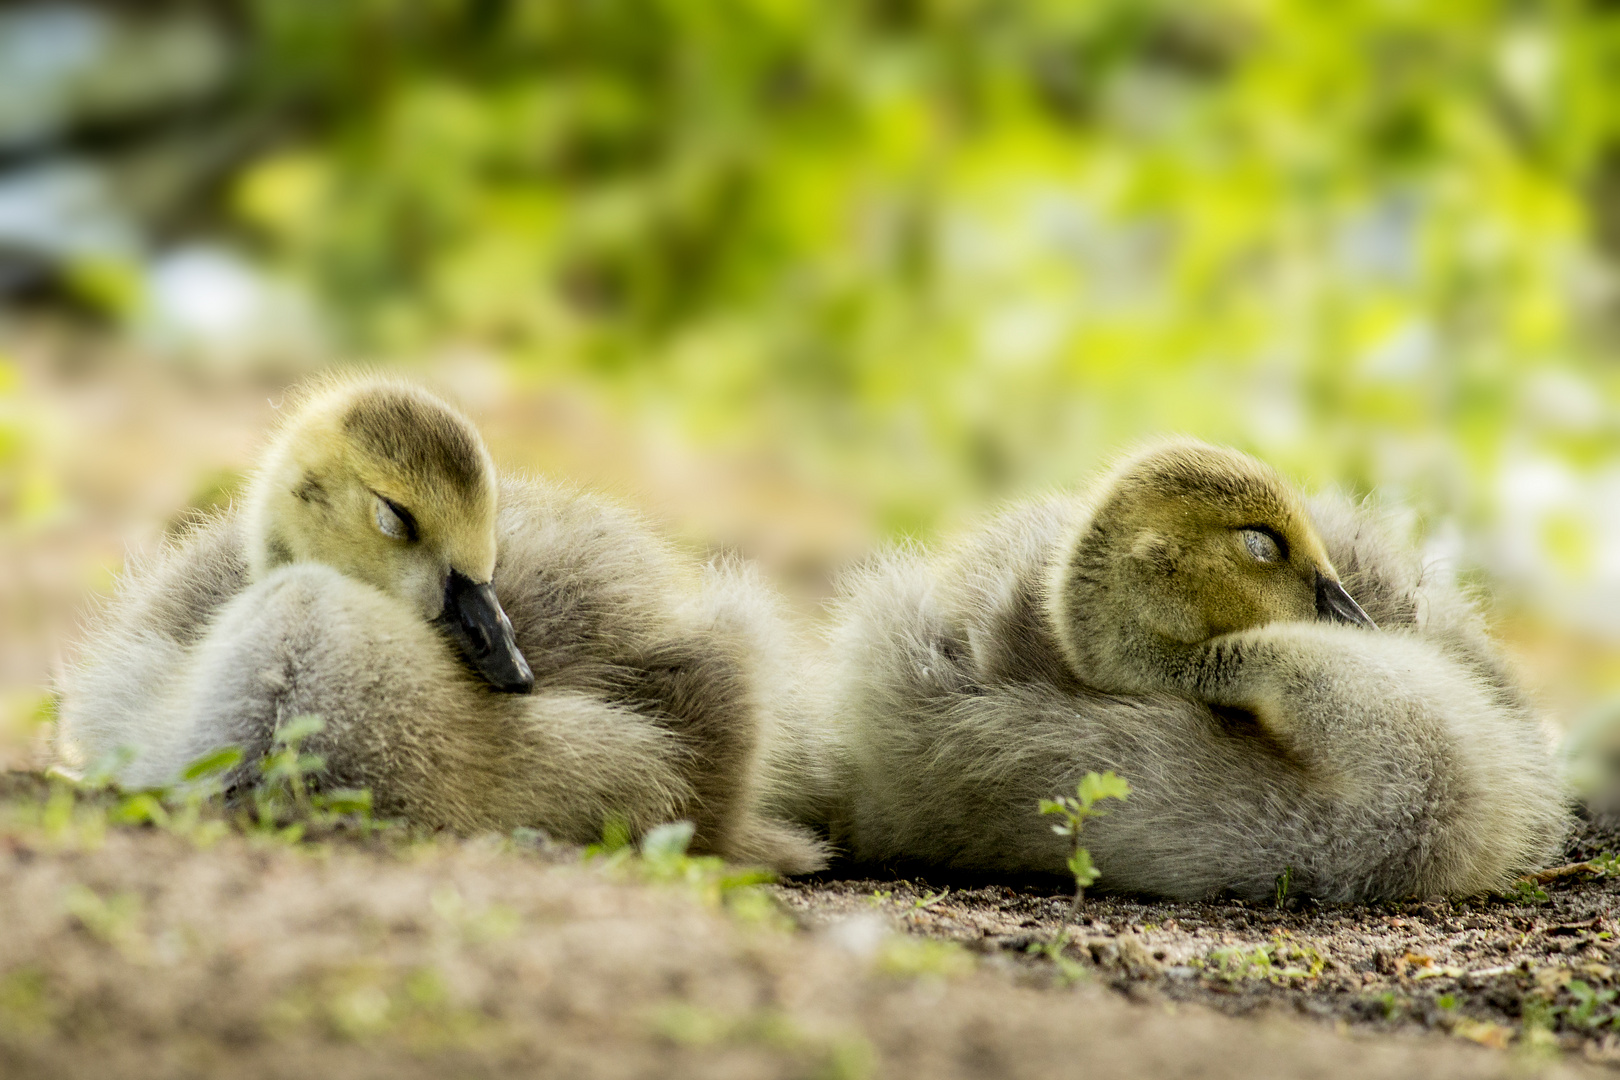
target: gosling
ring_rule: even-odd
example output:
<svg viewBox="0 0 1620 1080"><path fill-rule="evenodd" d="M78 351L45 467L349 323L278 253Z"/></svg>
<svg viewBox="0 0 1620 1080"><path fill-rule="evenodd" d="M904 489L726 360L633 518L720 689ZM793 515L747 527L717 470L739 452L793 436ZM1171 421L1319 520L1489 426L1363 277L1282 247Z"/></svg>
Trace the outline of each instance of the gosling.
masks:
<svg viewBox="0 0 1620 1080"><path fill-rule="evenodd" d="M245 757L226 783L236 792L250 788L278 729L296 716L319 715L325 727L303 745L326 759L323 785L370 788L379 814L464 833L532 826L570 843L596 840L611 819L637 832L682 817L695 823L693 848L796 873L822 864L821 848L805 834L760 813L756 775L774 744L769 672L783 666L772 596L740 563L692 566L630 514L587 495L523 477L499 478L476 427L446 403L406 383L364 377L316 384L274 438L238 509L201 523L150 563L130 568L64 688L59 738L66 764L79 767L115 752L134 753L117 779L134 788L169 784L187 763L220 746L240 746Z"/></svg>
<svg viewBox="0 0 1620 1080"><path fill-rule="evenodd" d="M908 550L880 560L849 580L836 610L824 683L805 711L819 710L842 779L797 804L822 807L823 823L855 859L985 872L1064 873L1067 848L1037 813L1038 800L1072 790L1086 771L1114 770L1131 783L1132 795L1086 825L1083 837L1108 888L1182 899L1271 896L1285 871L1294 894L1332 901L1480 894L1556 858L1568 824L1568 804L1548 740L1473 609L1453 588L1423 575L1415 556L1392 543L1371 514L1331 500L1309 506L1266 465L1234 451L1178 440L1129 457L1083 497L1057 496L1010 510L936 562Z"/></svg>

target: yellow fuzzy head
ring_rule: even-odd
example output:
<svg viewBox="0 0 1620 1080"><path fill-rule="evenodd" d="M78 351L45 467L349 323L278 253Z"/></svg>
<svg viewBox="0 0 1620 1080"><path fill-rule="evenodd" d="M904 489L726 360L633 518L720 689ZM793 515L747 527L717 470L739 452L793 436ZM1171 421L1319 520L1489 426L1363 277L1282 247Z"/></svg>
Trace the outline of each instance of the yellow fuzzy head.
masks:
<svg viewBox="0 0 1620 1080"><path fill-rule="evenodd" d="M246 495L245 520L250 573L256 580L280 565L308 560L329 565L408 603L429 620L442 613L447 578L455 571L476 583L489 583L496 559L495 522L498 486L492 461L473 423L438 398L406 383L375 377L318 384L304 397L275 438Z"/></svg>
<svg viewBox="0 0 1620 1080"><path fill-rule="evenodd" d="M1342 587L1299 496L1272 468L1246 454L1188 439L1159 444L1126 459L1100 482L1092 494L1090 511L1056 560L1048 586L1048 609L1055 632L1081 677L1102 686L1137 689L1146 684L1136 676L1154 665L1153 658L1219 635L1275 622L1332 618L1372 625Z"/></svg>

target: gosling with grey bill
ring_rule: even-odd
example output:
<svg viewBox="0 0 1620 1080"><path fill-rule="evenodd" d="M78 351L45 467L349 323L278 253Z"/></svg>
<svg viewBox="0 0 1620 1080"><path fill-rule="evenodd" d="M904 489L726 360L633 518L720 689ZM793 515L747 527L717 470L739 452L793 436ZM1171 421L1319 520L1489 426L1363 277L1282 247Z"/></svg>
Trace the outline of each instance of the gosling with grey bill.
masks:
<svg viewBox="0 0 1620 1080"><path fill-rule="evenodd" d="M1086 824L1082 839L1101 872L1100 887L1180 898L1269 897L1286 868L1296 894L1337 901L1487 893L1556 857L1568 826L1568 803L1549 739L1471 605L1390 539L1373 514L1330 499L1308 505L1266 465L1237 452L1181 440L1130 457L1083 496L1057 496L1011 509L937 560L910 549L878 560L846 582L826 655L799 709L834 763L802 774L814 794L772 793L776 805L825 826L853 858L977 871L1065 873L1066 844L1037 813L1038 800L1073 790L1086 771L1114 770L1132 784L1131 797Z"/></svg>
<svg viewBox="0 0 1620 1080"><path fill-rule="evenodd" d="M588 495L524 477L499 478L475 426L444 402L409 384L370 378L316 384L275 437L238 510L201 522L149 562L130 566L64 687L59 739L65 762L80 767L122 747L135 753L118 780L137 788L171 783L188 762L222 745L240 745L246 756L228 782L238 790L251 786L277 729L299 715L319 715L325 727L303 745L327 760L320 784L370 788L379 814L466 833L530 826L571 843L597 839L609 819L623 819L634 833L682 817L695 823L694 849L795 872L821 865L821 848L801 831L760 813L757 782L777 739L772 695L786 641L771 593L739 562L697 566L622 510Z"/></svg>

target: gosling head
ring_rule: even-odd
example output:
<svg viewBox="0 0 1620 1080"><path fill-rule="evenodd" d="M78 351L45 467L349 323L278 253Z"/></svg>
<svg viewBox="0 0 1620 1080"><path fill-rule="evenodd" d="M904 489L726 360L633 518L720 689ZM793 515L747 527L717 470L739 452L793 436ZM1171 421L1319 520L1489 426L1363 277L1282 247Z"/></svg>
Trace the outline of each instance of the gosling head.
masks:
<svg viewBox="0 0 1620 1080"><path fill-rule="evenodd" d="M325 385L313 391L280 430L247 492L244 513L250 576L257 579L283 564L308 561L326 564L401 600L447 632L474 668L498 690L523 693L532 689L533 677L490 585L496 557L497 482L492 460L471 422L436 397L407 384L378 378Z"/></svg>
<svg viewBox="0 0 1620 1080"><path fill-rule="evenodd" d="M1056 559L1048 585L1048 616L1066 655L1082 680L1101 689L1122 692L1164 689L1163 673L1200 643L1216 636L1279 621L1327 619L1373 628L1372 621L1341 584L1297 494L1270 467L1240 452L1188 440L1160 445L1128 459L1101 482L1092 499L1091 511Z"/></svg>

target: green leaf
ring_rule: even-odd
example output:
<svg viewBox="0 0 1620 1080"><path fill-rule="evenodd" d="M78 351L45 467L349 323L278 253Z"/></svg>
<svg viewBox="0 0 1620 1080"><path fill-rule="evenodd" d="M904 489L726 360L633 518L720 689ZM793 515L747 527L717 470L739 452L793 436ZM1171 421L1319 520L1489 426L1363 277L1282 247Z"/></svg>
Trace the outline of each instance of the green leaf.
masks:
<svg viewBox="0 0 1620 1080"><path fill-rule="evenodd" d="M780 879L773 871L762 869L745 869L722 876L717 884L723 893L758 885L771 884Z"/></svg>
<svg viewBox="0 0 1620 1080"><path fill-rule="evenodd" d="M236 766L244 758L243 750L238 746L226 746L207 753L195 759L185 767L182 776L186 781L193 781L223 773Z"/></svg>
<svg viewBox="0 0 1620 1080"><path fill-rule="evenodd" d="M1082 808L1087 809L1100 800L1109 798L1121 800L1127 799L1131 790L1128 782L1110 770L1103 773L1089 772L1082 778L1078 786L1078 795Z"/></svg>
<svg viewBox="0 0 1620 1080"><path fill-rule="evenodd" d="M146 824L163 825L168 819L169 815L156 794L149 792L140 792L122 800L115 811L110 815L116 822L124 824Z"/></svg>
<svg viewBox="0 0 1620 1080"><path fill-rule="evenodd" d="M309 736L321 732L325 727L324 719L316 715L303 715L290 720L275 732L274 740L277 745L296 746Z"/></svg>
<svg viewBox="0 0 1620 1080"><path fill-rule="evenodd" d="M1100 872L1093 863L1088 850L1084 848L1080 848L1068 859L1067 864L1076 881L1077 885L1082 888L1088 887L1100 877Z"/></svg>
<svg viewBox="0 0 1620 1080"><path fill-rule="evenodd" d="M80 786L93 790L104 788L115 783L120 772L136 758L136 752L132 747L120 745L99 756L85 771Z"/></svg>
<svg viewBox="0 0 1620 1080"><path fill-rule="evenodd" d="M328 812L336 814L354 814L369 815L373 808L372 794L368 788L343 788L319 795L317 802L320 807Z"/></svg>
<svg viewBox="0 0 1620 1080"><path fill-rule="evenodd" d="M1548 902L1549 894L1532 879L1522 879L1515 882L1512 898L1523 904L1541 904Z"/></svg>
<svg viewBox="0 0 1620 1080"><path fill-rule="evenodd" d="M692 822L684 820L660 825L652 829L643 837L640 847L644 857L652 859L671 859L685 854L689 846L696 828Z"/></svg>
<svg viewBox="0 0 1620 1080"><path fill-rule="evenodd" d="M627 820L622 815L612 814L604 821L601 845L591 845L598 848L603 853L613 853L628 847L631 841L631 831Z"/></svg>

